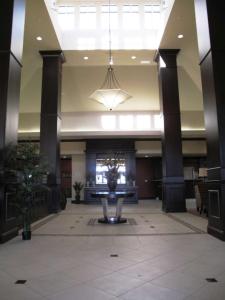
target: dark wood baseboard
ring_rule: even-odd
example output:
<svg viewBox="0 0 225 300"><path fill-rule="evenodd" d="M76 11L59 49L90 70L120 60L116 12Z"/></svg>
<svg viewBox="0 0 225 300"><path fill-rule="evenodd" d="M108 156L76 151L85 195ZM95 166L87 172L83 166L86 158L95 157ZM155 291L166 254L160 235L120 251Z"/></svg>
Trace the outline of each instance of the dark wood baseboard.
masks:
<svg viewBox="0 0 225 300"><path fill-rule="evenodd" d="M19 229L20 228L16 227L14 228L13 228L5 232L0 233L0 244L4 243L17 236L18 236L18 233Z"/></svg>
<svg viewBox="0 0 225 300"><path fill-rule="evenodd" d="M223 230L219 230L219 229L208 225L207 230L208 234L209 234L223 241L225 241L225 231Z"/></svg>

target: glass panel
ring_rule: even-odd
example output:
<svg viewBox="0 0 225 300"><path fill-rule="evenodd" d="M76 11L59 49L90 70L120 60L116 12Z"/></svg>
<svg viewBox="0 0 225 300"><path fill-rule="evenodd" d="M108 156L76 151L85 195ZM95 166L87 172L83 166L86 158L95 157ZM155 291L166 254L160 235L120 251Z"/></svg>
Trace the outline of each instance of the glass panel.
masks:
<svg viewBox="0 0 225 300"><path fill-rule="evenodd" d="M125 116L121 115L119 118L119 126L121 130L131 130L133 129L134 121L133 115L126 115L128 116L124 115Z"/></svg>
<svg viewBox="0 0 225 300"><path fill-rule="evenodd" d="M161 115L154 115L154 128L157 130L162 130L164 125L163 118L163 116Z"/></svg>
<svg viewBox="0 0 225 300"><path fill-rule="evenodd" d="M95 29L96 27L96 7L92 6L81 6L80 9L80 15L79 28L82 29Z"/></svg>
<svg viewBox="0 0 225 300"><path fill-rule="evenodd" d="M143 39L141 38L131 37L129 38L124 38L124 47L122 48L127 49L142 49L143 47Z"/></svg>
<svg viewBox="0 0 225 300"><path fill-rule="evenodd" d="M101 124L103 129L108 130L115 130L116 126L116 116L114 115L104 115L102 116L101 117Z"/></svg>
<svg viewBox="0 0 225 300"><path fill-rule="evenodd" d="M104 29L108 29L109 27L109 18L108 14L102 14L101 17L101 28ZM111 14L110 19L111 25L111 29L118 29L119 25L118 27L118 14Z"/></svg>
<svg viewBox="0 0 225 300"><path fill-rule="evenodd" d="M151 128L151 120L149 115L138 115L136 118L136 123L137 129L142 130L150 130Z"/></svg>
<svg viewBox="0 0 225 300"><path fill-rule="evenodd" d="M147 29L158 29L160 25L160 6L158 5L145 5L144 8L144 28Z"/></svg>
<svg viewBox="0 0 225 300"><path fill-rule="evenodd" d="M64 30L70 30L74 29L74 15L75 9L74 7L66 6L62 6L58 8L58 20L59 24L63 31Z"/></svg>
<svg viewBox="0 0 225 300"><path fill-rule="evenodd" d="M107 173L108 169L106 165L105 167L103 164L105 160L106 159L97 159L96 162L96 184L107 184L106 171ZM125 159L120 159L120 164L121 164L119 168L118 167L119 177L117 181L118 184L126 184L126 172Z"/></svg>
<svg viewBox="0 0 225 300"><path fill-rule="evenodd" d="M154 1L155 4L146 4L150 1L145 1L146 5L141 3L137 4L127 4L120 7L116 5L96 4L93 2L89 5L76 3L72 6L57 6L59 23L62 33L62 42L65 50L83 50L104 49L108 49L108 39L104 36L108 36L109 22L109 11L110 13L110 23L112 31L112 49L155 49L158 47L159 37L160 22L163 21L164 11L161 12L161 5L159 5L160 1ZM88 38L94 39L94 42L81 42L82 39L86 39Z"/></svg>
<svg viewBox="0 0 225 300"><path fill-rule="evenodd" d="M101 49L109 49L109 37L110 36L106 35L102 37L101 40ZM111 48L113 49L117 49L119 48L118 37L119 36L113 35L112 34L111 43Z"/></svg>
<svg viewBox="0 0 225 300"><path fill-rule="evenodd" d="M123 8L123 29L129 30L140 29L140 14L138 13L139 11L139 6L135 5L124 5Z"/></svg>
<svg viewBox="0 0 225 300"><path fill-rule="evenodd" d="M79 38L78 41L78 50L91 50L95 49L95 40L96 42L95 38Z"/></svg>

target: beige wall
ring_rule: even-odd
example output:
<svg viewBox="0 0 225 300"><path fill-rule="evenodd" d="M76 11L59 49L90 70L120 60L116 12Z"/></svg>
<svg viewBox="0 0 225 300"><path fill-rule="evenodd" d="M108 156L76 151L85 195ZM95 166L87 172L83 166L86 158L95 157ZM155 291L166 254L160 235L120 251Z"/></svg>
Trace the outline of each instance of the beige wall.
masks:
<svg viewBox="0 0 225 300"><path fill-rule="evenodd" d="M161 142L159 141L137 141L135 142L136 154L139 155L151 155L155 156L163 154L162 153L161 146ZM182 142L182 146L183 154L186 155L206 155L206 142L202 140L198 141L199 140L188 140Z"/></svg>
<svg viewBox="0 0 225 300"><path fill-rule="evenodd" d="M136 154L139 155L151 155L156 156L161 155L162 151L161 150L161 141L136 141L135 144ZM86 143L84 142L61 142L61 155L71 155L74 159L76 162L76 158L83 157L85 162L85 157ZM206 141L202 140L185 140L182 142L183 154L186 155L206 155ZM85 171L85 165L83 168L84 168Z"/></svg>
<svg viewBox="0 0 225 300"><path fill-rule="evenodd" d="M102 85L105 77L107 68L104 66L91 66L83 67L65 66L63 69L62 94L62 112L89 111L105 111L104 106L89 98L92 93ZM116 110L122 111L147 110L159 110L159 96L157 72L156 66L115 66L114 69L116 76L122 88L130 94L133 97L117 107Z"/></svg>
<svg viewBox="0 0 225 300"><path fill-rule="evenodd" d="M86 143L84 142L61 142L60 149L60 150L61 155L70 155L74 154L79 155L84 155L86 147Z"/></svg>
<svg viewBox="0 0 225 300"><path fill-rule="evenodd" d="M118 124L116 130L103 130L101 122L101 117L111 115L110 112L78 112L76 113L62 113L61 131L62 136L69 136L74 137L81 136L79 137L90 135L92 136L96 134L106 136L104 135L108 135L115 136L121 134ZM192 134L192 131L204 131L205 126L204 123L204 117L202 111L182 111L181 114L181 118L182 130L191 134ZM27 133L27 135L32 137L35 133L39 133L40 123L40 113L25 113L20 115L19 120L19 129L20 133ZM157 135L160 136L160 132L155 132L152 125L152 131L145 132L140 130L126 131L125 134L130 135L136 136L140 135L145 135L149 137ZM133 114L135 117L138 113L129 111L127 112L113 112L112 114L115 116ZM160 112L149 111L149 115L157 114ZM148 112L140 111L139 110L139 114L144 114Z"/></svg>

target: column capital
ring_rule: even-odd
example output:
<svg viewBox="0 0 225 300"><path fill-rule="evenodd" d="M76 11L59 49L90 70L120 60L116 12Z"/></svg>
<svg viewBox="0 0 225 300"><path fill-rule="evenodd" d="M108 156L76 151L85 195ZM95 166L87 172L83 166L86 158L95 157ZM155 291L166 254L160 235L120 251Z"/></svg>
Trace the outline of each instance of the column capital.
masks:
<svg viewBox="0 0 225 300"><path fill-rule="evenodd" d="M154 59L155 62L160 63L160 56L165 64L164 68L165 67L176 67L177 65L176 60L177 56L180 51L180 49L158 49L156 52Z"/></svg>
<svg viewBox="0 0 225 300"><path fill-rule="evenodd" d="M60 58L62 63L64 63L66 61L65 58L64 54L62 50L43 50L39 51L39 52L43 59L44 58L49 58L56 57Z"/></svg>

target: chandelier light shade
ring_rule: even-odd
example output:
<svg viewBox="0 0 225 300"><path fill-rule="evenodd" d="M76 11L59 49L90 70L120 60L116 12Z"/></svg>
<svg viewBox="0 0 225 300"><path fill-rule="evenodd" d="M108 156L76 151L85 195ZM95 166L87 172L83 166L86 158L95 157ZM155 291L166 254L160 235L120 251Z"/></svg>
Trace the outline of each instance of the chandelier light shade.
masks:
<svg viewBox="0 0 225 300"><path fill-rule="evenodd" d="M95 91L94 91L90 97L90 98L95 100L99 102L104 105L107 109L111 110L115 108L120 104L132 97L126 91L122 90L112 68L113 62L112 52L111 47L111 24L110 20L111 14L111 4L110 0L108 5L109 7L109 67L108 67L105 79L101 87Z"/></svg>
<svg viewBox="0 0 225 300"><path fill-rule="evenodd" d="M99 102L104 105L107 109L111 110L118 106L120 104L125 101L131 97L127 92L121 89L119 84L115 76L113 68L109 65L105 79L101 87L93 93L90 97L91 98Z"/></svg>

